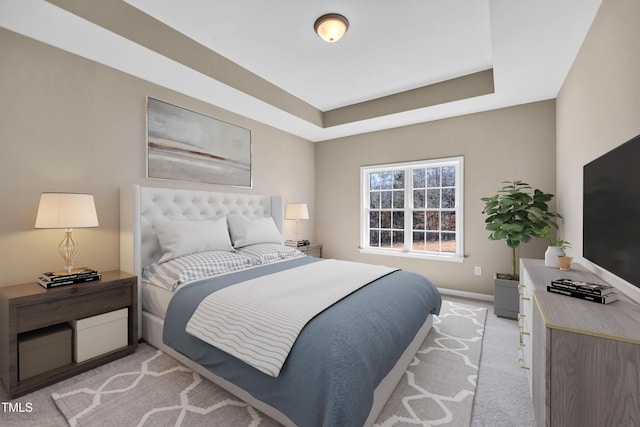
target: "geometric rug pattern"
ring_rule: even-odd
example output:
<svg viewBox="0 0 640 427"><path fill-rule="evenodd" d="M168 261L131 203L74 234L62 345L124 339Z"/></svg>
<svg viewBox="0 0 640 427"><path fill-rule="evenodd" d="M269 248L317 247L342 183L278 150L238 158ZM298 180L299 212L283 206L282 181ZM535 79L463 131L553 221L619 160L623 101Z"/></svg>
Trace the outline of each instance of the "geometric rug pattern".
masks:
<svg viewBox="0 0 640 427"><path fill-rule="evenodd" d="M455 426L466 427L470 424L479 366L487 309L463 304L444 301L440 316L434 316L433 328L410 364L406 372L381 413L375 425L382 427L419 425L424 426Z"/></svg>
<svg viewBox="0 0 640 427"><path fill-rule="evenodd" d="M274 421L219 387L213 384L174 359L149 345L143 344L138 352L147 352L145 360L118 373L90 379L80 386L76 385L69 390L63 390L51 394L56 405L72 427L117 426L242 426L257 426L278 425Z"/></svg>
<svg viewBox="0 0 640 427"><path fill-rule="evenodd" d="M112 370L55 392L51 395L62 414L72 427L121 426L245 426L250 427L277 426L278 423L158 350L143 343L135 354L126 358ZM380 415L375 425L380 427L427 426L469 427L487 309L443 300L441 314L434 317L433 329L417 353Z"/></svg>

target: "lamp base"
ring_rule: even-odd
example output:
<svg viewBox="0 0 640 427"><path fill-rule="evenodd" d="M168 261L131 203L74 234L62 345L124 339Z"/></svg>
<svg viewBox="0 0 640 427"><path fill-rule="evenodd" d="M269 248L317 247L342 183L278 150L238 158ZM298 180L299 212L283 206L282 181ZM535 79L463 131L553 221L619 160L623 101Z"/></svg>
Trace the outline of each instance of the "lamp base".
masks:
<svg viewBox="0 0 640 427"><path fill-rule="evenodd" d="M65 237L58 246L58 251L64 260L65 264L64 270L70 275L73 269L72 264L73 260L76 256L79 250L79 244L73 240L72 235L72 229L65 229Z"/></svg>

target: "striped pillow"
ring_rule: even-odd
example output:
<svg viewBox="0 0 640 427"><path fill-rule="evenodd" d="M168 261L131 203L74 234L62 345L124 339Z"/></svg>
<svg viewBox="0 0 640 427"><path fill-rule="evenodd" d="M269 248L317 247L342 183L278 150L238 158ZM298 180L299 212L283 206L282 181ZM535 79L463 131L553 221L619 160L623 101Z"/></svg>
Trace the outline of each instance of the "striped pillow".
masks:
<svg viewBox="0 0 640 427"><path fill-rule="evenodd" d="M142 272L142 279L149 283L174 291L183 284L199 279L246 268L251 267L254 263L252 259L246 256L235 253L223 251L208 251L194 253L175 258L162 263L156 263L146 266Z"/></svg>
<svg viewBox="0 0 640 427"><path fill-rule="evenodd" d="M281 260L305 256L304 253L294 248L279 244L269 243L262 243L243 247L237 249L237 252L252 258L255 264L266 264Z"/></svg>

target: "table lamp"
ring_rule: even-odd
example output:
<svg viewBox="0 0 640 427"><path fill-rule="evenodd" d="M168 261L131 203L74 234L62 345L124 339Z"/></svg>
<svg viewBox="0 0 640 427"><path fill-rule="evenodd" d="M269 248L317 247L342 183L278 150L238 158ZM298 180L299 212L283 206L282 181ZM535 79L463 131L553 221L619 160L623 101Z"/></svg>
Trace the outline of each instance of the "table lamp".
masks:
<svg viewBox="0 0 640 427"><path fill-rule="evenodd" d="M65 237L58 246L58 250L65 262L65 271L69 274L71 273L73 260L77 255L79 248L78 243L73 240L72 235L73 228L98 227L98 222L93 195L88 194L68 193L42 193L36 219L35 228L42 228L46 229L61 228L65 228Z"/></svg>
<svg viewBox="0 0 640 427"><path fill-rule="evenodd" d="M286 205L285 214L285 219L290 220L295 220L295 232L296 242L299 242L298 233L298 221L302 219L309 219L308 209L306 203L290 203Z"/></svg>

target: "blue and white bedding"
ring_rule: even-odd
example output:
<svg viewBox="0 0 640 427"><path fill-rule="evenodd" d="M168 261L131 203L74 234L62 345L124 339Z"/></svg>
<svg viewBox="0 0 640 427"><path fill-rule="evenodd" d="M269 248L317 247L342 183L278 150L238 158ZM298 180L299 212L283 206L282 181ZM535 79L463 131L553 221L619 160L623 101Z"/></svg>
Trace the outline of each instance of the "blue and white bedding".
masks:
<svg viewBox="0 0 640 427"><path fill-rule="evenodd" d="M205 277L209 277L247 268L251 267L255 264L253 260L246 256L232 252L220 251L208 251L204 252L198 252L178 257L162 263L153 263L143 269L142 274L143 281L175 292L179 287L185 284Z"/></svg>
<svg viewBox="0 0 640 427"><path fill-rule="evenodd" d="M255 397L280 411L298 426L361 426L367 418L373 401L373 391L391 369L429 315L439 313L441 298L436 288L428 279L410 272L396 271L370 283L341 300L316 316L305 326L295 343L278 377L272 377L185 332L186 326L200 302L213 292L261 276L319 261L315 258L302 256L279 262L256 266L250 268L184 284L177 288L167 310L164 322L163 342L217 375L235 384Z"/></svg>
<svg viewBox="0 0 640 427"><path fill-rule="evenodd" d="M260 243L230 251L210 251L196 252L172 258L164 262L159 262L148 265L142 271L142 279L146 282L173 291L177 290L182 285L205 277L209 277L264 264L305 256L305 254L297 249L279 244L267 243Z"/></svg>
<svg viewBox="0 0 640 427"><path fill-rule="evenodd" d="M369 283L398 269L395 268L330 259L324 260L254 278L219 290L209 295L201 302L187 325L188 333L234 356L268 375L278 376L300 332L310 320L335 303Z"/></svg>

